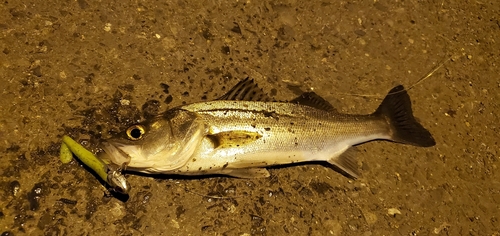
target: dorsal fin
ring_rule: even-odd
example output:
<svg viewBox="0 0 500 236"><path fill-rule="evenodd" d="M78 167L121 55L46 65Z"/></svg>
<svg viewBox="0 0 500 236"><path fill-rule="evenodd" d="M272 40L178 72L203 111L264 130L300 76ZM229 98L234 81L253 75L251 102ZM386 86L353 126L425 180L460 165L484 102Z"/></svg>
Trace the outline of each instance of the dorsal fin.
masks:
<svg viewBox="0 0 500 236"><path fill-rule="evenodd" d="M252 101L259 101L266 102L274 100L262 91L254 81L254 80L247 77L246 79L242 80L231 89L225 94L216 100L231 100Z"/></svg>
<svg viewBox="0 0 500 236"><path fill-rule="evenodd" d="M333 112L338 113L338 112L331 104L315 93L313 92L305 92L296 98L290 101L290 103L295 103L301 105L308 106L319 109L324 110L329 112Z"/></svg>

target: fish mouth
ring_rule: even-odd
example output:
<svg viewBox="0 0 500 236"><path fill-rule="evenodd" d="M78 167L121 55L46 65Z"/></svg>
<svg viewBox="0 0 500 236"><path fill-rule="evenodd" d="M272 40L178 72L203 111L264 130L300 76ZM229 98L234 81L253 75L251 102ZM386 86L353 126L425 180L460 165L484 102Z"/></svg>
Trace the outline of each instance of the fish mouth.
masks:
<svg viewBox="0 0 500 236"><path fill-rule="evenodd" d="M129 164L131 160L131 156L122 149L126 148L131 145L124 144L116 142L105 141L101 144L101 148L105 151L100 153L99 156L104 162L116 164L116 165L125 167Z"/></svg>

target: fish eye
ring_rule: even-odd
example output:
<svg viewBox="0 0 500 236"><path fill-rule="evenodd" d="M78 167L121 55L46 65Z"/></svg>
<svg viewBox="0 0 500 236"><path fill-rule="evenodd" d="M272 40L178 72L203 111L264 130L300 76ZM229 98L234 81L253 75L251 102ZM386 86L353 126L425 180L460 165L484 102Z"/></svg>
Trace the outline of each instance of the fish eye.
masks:
<svg viewBox="0 0 500 236"><path fill-rule="evenodd" d="M142 137L145 132L144 126L140 125L134 125L130 127L126 130L126 133L129 139L134 141L137 140L141 139Z"/></svg>

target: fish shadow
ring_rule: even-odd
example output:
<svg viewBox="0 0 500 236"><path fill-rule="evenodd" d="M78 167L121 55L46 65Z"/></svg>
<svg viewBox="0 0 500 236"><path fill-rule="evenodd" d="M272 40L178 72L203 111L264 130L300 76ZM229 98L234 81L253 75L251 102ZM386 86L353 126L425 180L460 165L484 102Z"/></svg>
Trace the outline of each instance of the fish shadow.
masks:
<svg viewBox="0 0 500 236"><path fill-rule="evenodd" d="M137 172L129 171L125 171L122 173L129 175L133 175L152 178L160 180L198 180L224 177L229 178L233 178L240 179L229 175L219 174L215 174L193 175L169 174L149 174ZM315 165L320 165L326 168L331 169L347 178L355 180L356 178L350 175L346 172L336 166L323 161L308 161L310 162L305 162L285 164L265 167L261 167L270 170L277 170L284 169L292 167L306 166Z"/></svg>

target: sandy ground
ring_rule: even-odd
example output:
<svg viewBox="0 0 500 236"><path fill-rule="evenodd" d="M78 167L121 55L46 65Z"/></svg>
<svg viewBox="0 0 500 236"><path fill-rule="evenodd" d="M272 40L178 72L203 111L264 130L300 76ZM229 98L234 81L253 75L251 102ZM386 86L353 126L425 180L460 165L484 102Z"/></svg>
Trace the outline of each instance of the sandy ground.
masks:
<svg viewBox="0 0 500 236"><path fill-rule="evenodd" d="M317 1L221 1L142 1L107 3L108 1L78 0L68 1L3 1L0 6L0 234L5 235L395 235L500 235L499 111L500 4L495 1ZM431 148L420 148L386 142L374 142L361 145L357 156L362 178L352 181L325 165L312 164L271 169L271 178L248 180L222 177L186 178L167 176L159 178L126 174L133 188L128 198L109 196L100 182L76 160L65 166L57 160L61 135L68 134L90 148L95 148L100 140L148 116L182 104L213 99L247 76L253 77L268 92L280 100L291 99L303 91L315 91L343 112L365 114L375 110L381 100L352 95L361 94L382 96L396 84L411 85L444 62L431 77L409 90L416 116L434 135L438 145Z"/></svg>

